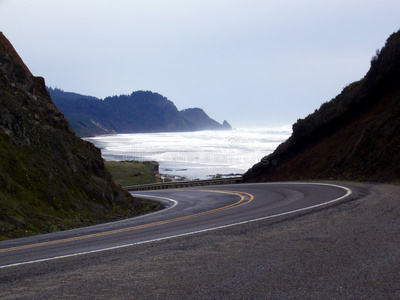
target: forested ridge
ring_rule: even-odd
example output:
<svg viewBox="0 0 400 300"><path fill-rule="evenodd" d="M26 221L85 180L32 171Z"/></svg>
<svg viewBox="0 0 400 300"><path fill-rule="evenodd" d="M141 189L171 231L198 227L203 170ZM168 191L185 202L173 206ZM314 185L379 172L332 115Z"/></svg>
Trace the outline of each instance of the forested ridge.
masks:
<svg viewBox="0 0 400 300"><path fill-rule="evenodd" d="M130 95L123 95L108 97L103 100L95 97L81 95L76 93L65 92L59 89L47 88L55 104L66 116L72 129L80 136L90 136L104 134L127 133L175 132L203 130L208 130L231 129L230 124L221 124L210 118L202 109L198 108L190 109L179 111L172 101L161 95L150 91L138 91L134 92Z"/></svg>

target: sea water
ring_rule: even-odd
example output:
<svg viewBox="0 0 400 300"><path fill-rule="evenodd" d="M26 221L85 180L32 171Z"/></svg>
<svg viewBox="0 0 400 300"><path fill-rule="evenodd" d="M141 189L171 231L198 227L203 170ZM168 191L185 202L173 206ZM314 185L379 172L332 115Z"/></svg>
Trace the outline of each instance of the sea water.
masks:
<svg viewBox="0 0 400 300"><path fill-rule="evenodd" d="M239 176L245 172L264 157L274 151L278 145L287 139L291 133L291 127L286 126L275 128L253 129L240 129L229 131L207 131L127 134L104 135L85 139L93 143L101 149L104 160L129 161L154 161L159 163L159 173L178 178L185 177L189 179L205 179L220 175L224 177L233 176Z"/></svg>

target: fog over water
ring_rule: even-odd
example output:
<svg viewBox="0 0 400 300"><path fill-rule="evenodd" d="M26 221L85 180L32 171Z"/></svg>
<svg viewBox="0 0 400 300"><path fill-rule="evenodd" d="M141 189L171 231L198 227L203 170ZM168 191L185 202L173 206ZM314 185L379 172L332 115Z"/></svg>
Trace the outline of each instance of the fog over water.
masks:
<svg viewBox="0 0 400 300"><path fill-rule="evenodd" d="M229 131L210 131L162 133L128 134L105 135L87 139L101 149L103 158L107 160L123 161L127 160L146 161L157 161L160 165L159 170L161 174L183 176L193 179L206 179L219 174L225 175L230 174L242 174L266 155L272 152L276 147L291 135L291 126L285 126L276 128L248 129L241 129Z"/></svg>

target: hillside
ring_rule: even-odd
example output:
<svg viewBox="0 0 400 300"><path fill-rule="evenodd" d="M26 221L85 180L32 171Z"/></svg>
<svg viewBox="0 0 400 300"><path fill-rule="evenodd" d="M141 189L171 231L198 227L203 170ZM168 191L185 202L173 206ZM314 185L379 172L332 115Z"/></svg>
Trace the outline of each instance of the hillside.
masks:
<svg viewBox="0 0 400 300"><path fill-rule="evenodd" d="M144 212L148 204L136 201L115 182L104 166L100 151L94 145L79 138L70 130L67 120L52 102L43 78L33 76L11 44L4 35L0 32L0 240L10 238L91 224L128 215L134 215Z"/></svg>
<svg viewBox="0 0 400 300"><path fill-rule="evenodd" d="M204 130L208 129L212 130L231 129L229 124L222 125L209 117L202 109L191 109L183 111L179 111L171 101L159 94L148 91L140 91L134 92L130 95L124 95L108 97L103 100L94 97L81 95L74 93L65 92L59 89L47 88L50 94L52 99L56 105L66 116L72 129L80 136L91 136L103 134L126 133L172 132Z"/></svg>
<svg viewBox="0 0 400 300"><path fill-rule="evenodd" d="M195 126L195 130L210 130L221 129L230 130L232 129L228 122L225 119L222 125L209 117L202 109L198 108L191 108L189 109L181 110L180 113L183 117L191 122Z"/></svg>
<svg viewBox="0 0 400 300"><path fill-rule="evenodd" d="M399 182L400 176L400 30L388 38L384 47L378 51L371 61L370 69L364 78L345 87L339 95L305 118L297 121L293 126L293 132L290 138L279 146L273 153L265 157L244 174L245 181L250 182L265 181L323 179L354 180L389 182Z"/></svg>

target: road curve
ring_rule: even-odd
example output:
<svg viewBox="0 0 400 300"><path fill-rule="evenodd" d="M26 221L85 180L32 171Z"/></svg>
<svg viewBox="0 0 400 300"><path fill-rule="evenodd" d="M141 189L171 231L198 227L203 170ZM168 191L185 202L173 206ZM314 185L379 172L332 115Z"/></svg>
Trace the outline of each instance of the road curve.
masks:
<svg viewBox="0 0 400 300"><path fill-rule="evenodd" d="M56 259L126 247L186 235L242 224L289 214L295 214L309 209L339 201L351 194L351 190L337 185L320 183L259 183L255 184L246 184L151 191L145 191L132 194L140 198L157 199L168 204L168 208L156 213L120 221L83 228L31 237L0 242L0 268L5 268Z"/></svg>

